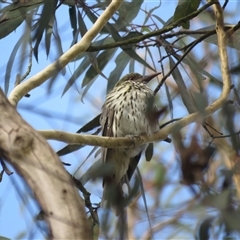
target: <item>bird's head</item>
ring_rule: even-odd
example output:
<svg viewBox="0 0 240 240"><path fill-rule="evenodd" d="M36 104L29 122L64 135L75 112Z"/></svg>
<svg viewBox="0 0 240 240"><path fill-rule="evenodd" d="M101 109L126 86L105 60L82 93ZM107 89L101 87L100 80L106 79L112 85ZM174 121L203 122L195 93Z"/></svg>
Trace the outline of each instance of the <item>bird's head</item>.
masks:
<svg viewBox="0 0 240 240"><path fill-rule="evenodd" d="M159 72L157 73L156 73L149 75L143 76L137 73L131 73L126 75L121 79L117 83L115 86L118 86L127 81L131 81L143 83L147 84L151 80L155 77L161 73Z"/></svg>

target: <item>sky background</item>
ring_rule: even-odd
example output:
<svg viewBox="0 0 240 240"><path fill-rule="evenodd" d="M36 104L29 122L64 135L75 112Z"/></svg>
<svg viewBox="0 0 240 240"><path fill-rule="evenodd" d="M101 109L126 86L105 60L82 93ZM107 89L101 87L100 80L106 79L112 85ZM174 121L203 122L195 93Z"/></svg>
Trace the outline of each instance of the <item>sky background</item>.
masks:
<svg viewBox="0 0 240 240"><path fill-rule="evenodd" d="M22 117L32 126L36 129L52 129L76 132L79 128L101 112L101 107L103 103L106 92L106 80L100 76L96 81L93 86L81 102L82 89L79 81L61 98L62 91L67 81L76 67L78 66L78 62L73 62L66 67L66 76L59 76L50 93L48 90L48 81L36 89L30 92L31 98L23 98L18 105L18 110ZM32 218L38 211L31 200L32 195L14 170L14 174L9 177L5 174L3 180L0 185L0 235L12 239L18 238L23 239L34 237L35 238L41 238L42 236ZM25 29L23 23L17 30L9 35L5 38L0 40L0 49L1 53L0 66L0 87L4 88L4 77L6 70L6 64L17 41ZM57 10L56 15L60 30L60 35L64 52L68 50L72 40L71 29L68 20L68 6L62 6ZM29 78L48 65L57 59L57 53L51 52L48 58L42 47L44 43L40 43L39 62L37 63L34 57L31 72ZM61 159L72 164L67 169L70 173L74 173L78 167L81 159L85 159L91 149L89 146L85 148ZM178 1L162 1L162 6L154 13L160 16L163 20L167 21L173 14ZM20 59L21 50L14 61L14 67L12 71L10 88L9 93L13 89L13 85L16 75L19 71ZM176 102L175 117L180 117L186 115L186 110L181 107L182 102ZM141 9L148 10L157 5L158 1L145 1L142 5ZM101 192L97 188L92 194L92 202L100 202ZM107 76L115 66L114 58L102 72ZM54 141L48 141L56 152L66 144ZM92 155L87 163L81 168L79 173L82 174L95 159ZM141 14L132 23L142 24L145 15L141 10ZM229 10L237 6L236 1L232 1L228 6ZM166 101L165 91L160 90L161 99ZM163 156L163 159L173 159L173 154L169 153L169 156ZM142 68L138 63L135 70L142 72ZM183 192L181 201L185 201L184 196L189 196ZM27 69L27 62L25 62L23 69ZM171 190L166 190L166 200L169 196L167 192ZM87 27L91 28L91 23L88 22ZM162 143L162 147L166 147L167 143ZM172 174L176 166L168 173ZM91 6L94 1L87 1ZM0 9L6 6L1 3ZM169 162L168 164L174 166L174 163ZM89 183L89 187L94 186ZM40 223L42 227L44 223Z"/></svg>

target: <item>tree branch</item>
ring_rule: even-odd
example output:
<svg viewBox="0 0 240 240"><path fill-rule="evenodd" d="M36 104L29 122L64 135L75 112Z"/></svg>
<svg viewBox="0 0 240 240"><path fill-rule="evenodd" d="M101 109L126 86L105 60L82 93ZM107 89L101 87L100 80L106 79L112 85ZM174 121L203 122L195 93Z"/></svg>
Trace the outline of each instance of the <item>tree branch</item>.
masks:
<svg viewBox="0 0 240 240"><path fill-rule="evenodd" d="M231 81L229 72L228 59L227 51L226 47L228 32L226 33L224 30L224 23L223 10L221 7L220 3L218 1L218 4L214 4L213 7L216 19L216 29L218 40L219 57L220 57L221 70L223 82L223 89L220 98L229 94L230 87L231 85ZM239 164L238 161L237 155L238 155L225 139L221 139L219 138L214 141L215 145L220 149L226 154L226 159L225 163L230 169L234 169L237 164ZM237 196L240 201L240 178L239 174L234 174L233 178L236 186Z"/></svg>

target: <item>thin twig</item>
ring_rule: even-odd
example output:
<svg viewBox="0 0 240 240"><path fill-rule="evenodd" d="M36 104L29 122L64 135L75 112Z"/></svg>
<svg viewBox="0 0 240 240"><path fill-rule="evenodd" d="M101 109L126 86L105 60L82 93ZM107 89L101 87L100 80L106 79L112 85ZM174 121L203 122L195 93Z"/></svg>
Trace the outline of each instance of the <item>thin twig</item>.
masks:
<svg viewBox="0 0 240 240"><path fill-rule="evenodd" d="M85 201L85 205L89 210L91 216L94 223L95 224L99 224L99 223L98 219L97 219L93 209L92 204L90 200L90 195L91 195L82 184L79 180L77 180L74 176L70 175L72 177L73 181L78 189L81 191L84 197Z"/></svg>

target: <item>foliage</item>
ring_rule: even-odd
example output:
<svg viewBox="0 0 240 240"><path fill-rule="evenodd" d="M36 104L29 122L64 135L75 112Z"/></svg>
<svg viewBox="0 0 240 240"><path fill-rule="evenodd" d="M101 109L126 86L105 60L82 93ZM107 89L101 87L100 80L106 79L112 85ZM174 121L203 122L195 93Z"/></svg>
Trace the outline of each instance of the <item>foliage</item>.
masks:
<svg viewBox="0 0 240 240"><path fill-rule="evenodd" d="M232 237L239 237L240 232L239 215L238 175L239 171L239 139L238 135L239 99L238 93L240 86L237 77L239 73L239 58L239 23L231 25L226 22L237 22L232 6L227 0L223 6L225 19L225 29L228 34L229 60L233 85L229 100L219 111L208 117L204 118L204 109L219 97L223 86L217 44L214 15L211 8L215 2L185 0L171 6L172 12L167 19L161 18L159 12L168 8L167 4L149 5L139 0L123 1L120 8L93 41L87 51L81 54L70 63L68 68L59 67L48 83L46 92L50 95L51 91L58 90L58 98L65 97L70 91L78 94L77 86L81 86L80 102L78 101L79 115L83 115L77 134L87 133L95 135L99 133L99 115L90 109L92 119L88 121L82 113L84 102L92 94L103 88L108 93L125 72L139 72L143 75L155 70L162 72L162 78L152 87L156 95L156 103L159 108L167 107L160 119L161 125L168 121L172 122L194 112L200 112L202 117L199 121L181 130L177 129L171 136L172 143L159 142L149 145L140 165L140 174L136 174L128 215L128 234L132 237L145 239L164 238L228 239ZM32 64L43 61L40 54L43 49L46 57L60 57L66 49L63 45L64 36L56 12L63 10L66 21L71 28L66 31L71 43L69 49L82 38L108 5L110 1L58 1L37 0L33 1L18 1L14 3L1 3L0 16L0 38L7 38L21 27L25 29L9 50L10 57L6 61L6 69L3 87L7 95L13 84L14 65L17 60L20 64L15 84L21 84L32 72ZM79 179L86 187L80 189L86 201L86 211L90 210L89 218L92 222L94 234L104 238L113 239L118 233L118 226L111 214L100 215L90 202L89 193L97 195L94 185L88 182L100 181L102 170L98 163L99 151L95 148L88 151L86 158L78 158L78 172L82 170L82 165L87 161L88 171L84 168L80 177L76 175L76 183ZM68 145L57 152L59 156L67 155L67 162L71 164L74 151L85 151L86 145ZM231 160L227 158L223 144L234 150ZM99 234L98 216L103 226ZM27 71L23 69L28 61ZM76 116L71 113L69 118ZM73 72L68 71L71 66ZM26 100L31 101L32 96ZM103 85L104 80L107 84Z"/></svg>

